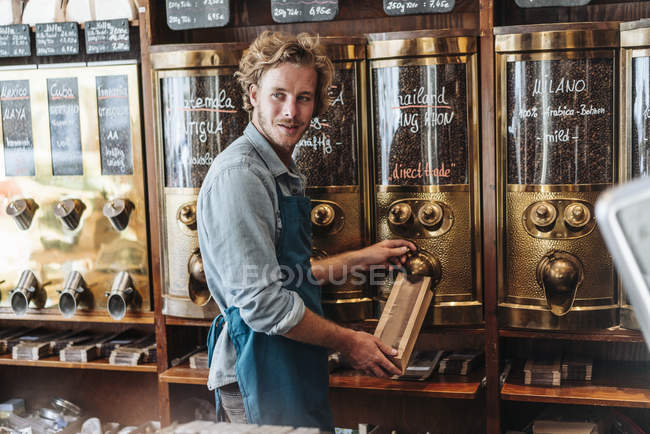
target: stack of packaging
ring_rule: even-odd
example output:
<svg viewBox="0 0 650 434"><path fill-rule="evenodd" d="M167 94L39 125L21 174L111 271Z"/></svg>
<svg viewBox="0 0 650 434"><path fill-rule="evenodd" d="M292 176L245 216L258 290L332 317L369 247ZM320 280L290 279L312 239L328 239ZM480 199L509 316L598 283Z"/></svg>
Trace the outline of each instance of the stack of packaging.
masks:
<svg viewBox="0 0 650 434"><path fill-rule="evenodd" d="M72 332L66 332L54 331L38 328L13 339L7 342L7 349L11 351L13 360L38 360L42 358L52 355L52 343L58 338L63 338Z"/></svg>
<svg viewBox="0 0 650 434"><path fill-rule="evenodd" d="M570 354L572 355L565 355L561 367L561 376L562 380L573 381L591 381L593 368L593 358L588 357Z"/></svg>
<svg viewBox="0 0 650 434"><path fill-rule="evenodd" d="M150 334L139 339L126 346L119 346L112 351L109 357L109 363L115 365L120 365L135 366L144 363L152 363L156 361L156 349L155 336L154 334Z"/></svg>
<svg viewBox="0 0 650 434"><path fill-rule="evenodd" d="M85 363L97 359L101 352L101 348L103 344L117 337L120 333L106 333L108 334L95 335L90 339L82 343L80 342L70 345L62 349L59 353L59 357L61 361L70 362Z"/></svg>
<svg viewBox="0 0 650 434"><path fill-rule="evenodd" d="M558 355L558 357L549 358L529 359L526 362L524 368L524 382L526 385L549 386L560 386L561 382L561 359Z"/></svg>
<svg viewBox="0 0 650 434"><path fill-rule="evenodd" d="M24 327L11 327L13 328L4 329L0 330L0 355L10 352L11 350L9 347L9 342L29 332L31 330Z"/></svg>
<svg viewBox="0 0 650 434"><path fill-rule="evenodd" d="M208 352L200 352L191 356L189 359L190 368L195 369L209 369L209 365Z"/></svg>
<svg viewBox="0 0 650 434"><path fill-rule="evenodd" d="M440 374L463 375L468 375L476 368L482 366L483 352L477 351L464 351L460 352L454 352L443 357L440 361L438 371Z"/></svg>

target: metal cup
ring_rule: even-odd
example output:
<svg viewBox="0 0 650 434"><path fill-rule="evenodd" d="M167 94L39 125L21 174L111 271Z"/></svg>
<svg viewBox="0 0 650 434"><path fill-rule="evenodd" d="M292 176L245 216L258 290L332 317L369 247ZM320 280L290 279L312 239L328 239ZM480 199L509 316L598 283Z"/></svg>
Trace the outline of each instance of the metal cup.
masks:
<svg viewBox="0 0 650 434"><path fill-rule="evenodd" d="M71 318L75 314L80 302L81 296L86 292L86 284L81 274L76 271L72 271L67 274L62 290L56 291L60 293L58 306L61 313L65 318Z"/></svg>
<svg viewBox="0 0 650 434"><path fill-rule="evenodd" d="M111 291L105 294L108 298L107 307L109 314L114 320L120 320L125 316L128 306L133 304L134 297L137 293L133 287L133 282L128 272L123 271L118 273L113 282Z"/></svg>
<svg viewBox="0 0 650 434"><path fill-rule="evenodd" d="M28 309L31 300L37 308L41 308L45 306L47 296L41 287L34 273L30 270L24 270L21 274L19 281L15 289L11 293L11 306L14 313L19 316L25 315Z"/></svg>

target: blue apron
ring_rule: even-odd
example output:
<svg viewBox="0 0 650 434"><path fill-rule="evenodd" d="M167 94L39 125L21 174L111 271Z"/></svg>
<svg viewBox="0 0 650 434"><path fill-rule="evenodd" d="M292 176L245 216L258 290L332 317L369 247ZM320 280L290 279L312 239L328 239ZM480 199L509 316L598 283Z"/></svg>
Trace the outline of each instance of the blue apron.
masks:
<svg viewBox="0 0 650 434"><path fill-rule="evenodd" d="M333 431L333 420L329 403L329 378L326 348L306 344L280 336L254 332L242 319L237 307L231 306L214 320L208 334L208 349L210 362L216 340L222 329L224 318L228 325L227 330L236 350L237 358L235 368L238 384L242 395L247 421L254 424L280 425L299 427L315 427L327 431ZM283 282L284 288L298 292L307 308L322 316L321 288L307 279L308 274L314 282L310 262L312 249L310 212L311 208L309 197L285 196L276 185L282 226L280 237L276 247L276 255L281 268L293 270L291 274L302 277ZM217 412L221 408L218 390L216 390Z"/></svg>

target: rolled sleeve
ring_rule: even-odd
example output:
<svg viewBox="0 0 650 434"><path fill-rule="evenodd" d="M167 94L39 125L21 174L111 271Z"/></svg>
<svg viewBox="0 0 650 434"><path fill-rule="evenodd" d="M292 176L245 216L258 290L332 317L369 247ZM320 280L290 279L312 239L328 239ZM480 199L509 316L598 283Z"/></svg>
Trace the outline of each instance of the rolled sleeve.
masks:
<svg viewBox="0 0 650 434"><path fill-rule="evenodd" d="M266 178L255 165L250 164L221 169L208 190L202 190L198 202L199 239L208 285L221 308L235 306L239 308L241 317L254 331L270 334L285 334L302 320L305 310L304 302L297 293L283 287L281 270L277 260L275 247L276 221L276 212L273 202L274 186L271 179Z"/></svg>

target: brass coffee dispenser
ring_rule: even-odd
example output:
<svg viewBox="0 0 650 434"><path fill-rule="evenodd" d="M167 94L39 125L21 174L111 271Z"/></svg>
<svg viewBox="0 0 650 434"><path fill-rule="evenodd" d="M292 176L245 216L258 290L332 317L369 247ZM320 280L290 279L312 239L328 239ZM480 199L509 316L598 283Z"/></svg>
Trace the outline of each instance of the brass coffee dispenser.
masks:
<svg viewBox="0 0 650 434"><path fill-rule="evenodd" d="M130 273L141 292L142 303L131 311L151 311L148 259L148 238L141 137L139 78L138 66L134 62L120 65L44 67L0 72L1 147L0 156L0 230L6 247L0 250L0 280L5 280L0 297L0 312L11 309L15 314L48 313L70 317L81 311L88 313L107 309L106 291L110 289L111 282L121 271ZM111 216L106 215L106 207L118 203L128 204L128 219L117 207ZM118 229L110 218L123 220Z"/></svg>
<svg viewBox="0 0 650 434"><path fill-rule="evenodd" d="M212 318L218 314L218 307L212 299L206 282L198 240L196 221L196 201L203 180L215 156L242 134L250 118L243 108L241 88L234 75L246 44L227 43L196 46L191 45L160 47L153 47L151 52L156 110L156 145L162 204L160 227L163 233L163 311L167 315L197 318Z"/></svg>
<svg viewBox="0 0 650 434"><path fill-rule="evenodd" d="M616 114L618 23L573 23L495 28L496 63L498 211L499 215L499 314L501 323L506 326L545 329L577 329L606 328L617 323L618 296L612 261L595 222L594 205L600 193L616 181Z"/></svg>
<svg viewBox="0 0 650 434"><path fill-rule="evenodd" d="M650 176L650 144L647 140L650 136L650 26L647 20L620 23L621 64L620 145L621 152L619 168L622 181L626 181L636 178ZM620 300L620 322L623 327L636 330L640 328L629 300L621 285Z"/></svg>
<svg viewBox="0 0 650 434"><path fill-rule="evenodd" d="M306 195L311 198L312 214L313 249L315 258L360 248L367 244L369 230L363 225L370 220L365 213L367 200L364 196L367 164L365 125L366 102L365 95L365 74L366 40L362 38L345 38L325 37L320 39L334 64L335 73L330 91L331 105L324 115L315 117L294 150L293 157L307 182ZM365 279L356 280L353 275L339 282L323 286L323 305L326 316L338 321L362 320L372 316L372 300L368 295Z"/></svg>
<svg viewBox="0 0 650 434"><path fill-rule="evenodd" d="M372 159L374 163L374 215L376 240L399 238L409 239L417 245L419 251L410 254L406 265L410 273L425 273L431 276L435 286L434 297L426 322L435 325L451 325L474 324L482 322L481 244L480 231L480 183L478 143L477 39L475 34L466 30L445 30L370 34L368 52L372 98ZM392 286L390 276L379 285L377 296L378 313L382 311Z"/></svg>

